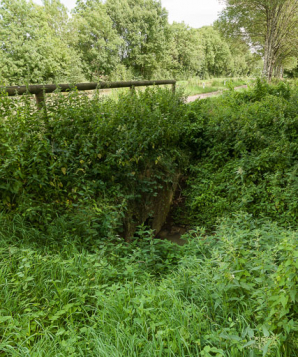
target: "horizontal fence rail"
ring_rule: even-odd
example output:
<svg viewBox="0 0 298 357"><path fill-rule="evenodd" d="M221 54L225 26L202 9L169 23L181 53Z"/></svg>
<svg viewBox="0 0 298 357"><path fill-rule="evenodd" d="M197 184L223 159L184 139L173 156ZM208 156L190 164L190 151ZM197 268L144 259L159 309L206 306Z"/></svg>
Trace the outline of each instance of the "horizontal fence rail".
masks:
<svg viewBox="0 0 298 357"><path fill-rule="evenodd" d="M26 94L34 94L36 98L37 107L41 108L45 101L45 93L52 93L57 90L60 92L67 92L74 89L79 91L83 91L101 89L126 88L131 88L132 90L136 87L150 86L159 85L172 85L173 92L175 92L176 86L176 80L157 80L155 81L129 81L107 82L88 83L66 84L60 84L56 85L52 84L48 85L36 85L20 86L0 87L0 93L6 93L10 96L14 96Z"/></svg>

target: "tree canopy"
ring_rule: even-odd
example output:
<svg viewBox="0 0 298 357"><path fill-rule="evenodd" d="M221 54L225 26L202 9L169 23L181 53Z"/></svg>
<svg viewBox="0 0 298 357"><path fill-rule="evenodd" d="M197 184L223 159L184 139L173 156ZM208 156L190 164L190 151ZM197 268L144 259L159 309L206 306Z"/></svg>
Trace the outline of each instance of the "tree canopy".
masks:
<svg viewBox="0 0 298 357"><path fill-rule="evenodd" d="M242 38L254 48L254 50L260 53L264 60L263 73L270 81L275 71L276 73L285 63L289 57L298 57L298 0L224 0L226 7L222 13L219 21L221 28L233 38Z"/></svg>
<svg viewBox="0 0 298 357"><path fill-rule="evenodd" d="M17 84L26 82L31 83L54 81L59 79L66 78L75 80L82 77L80 69L80 59L76 52L71 49L57 34L57 28L51 27L50 22L50 18L47 16L46 7L36 5L31 1L27 2L24 0L2 0L0 7L0 45L1 49L0 54L0 65L1 82L12 84Z"/></svg>
<svg viewBox="0 0 298 357"><path fill-rule="evenodd" d="M188 26L184 23L178 23L174 22L170 27L171 35L171 45L170 49L171 53L172 67L173 70L176 75L197 75L202 72L202 69L204 61L204 47L202 41L201 42L196 30Z"/></svg>
<svg viewBox="0 0 298 357"><path fill-rule="evenodd" d="M295 75L298 49L297 30L298 9L297 0L224 0L226 7L214 25L196 29L184 23L169 23L167 11L158 0L82 0L78 0L71 16L60 0L43 0L43 5L37 5L31 0L2 0L0 6L0 80L2 84L47 83L62 81L88 81L127 79L156 79L167 78L186 79L196 75L203 79L212 77L245 76L261 73L259 59L264 58L262 73L270 79L273 75L282 76L284 70L289 75Z"/></svg>
<svg viewBox="0 0 298 357"><path fill-rule="evenodd" d="M88 0L86 1L78 0L73 16L70 22L71 37L69 41L70 45L79 53L86 77L91 81L95 78L110 74L120 60L118 52L121 45L122 41L116 30L113 27L112 19L108 15L105 6L98 0L92 1Z"/></svg>
<svg viewBox="0 0 298 357"><path fill-rule="evenodd" d="M127 66L132 68L137 76L141 76L147 78L153 77L155 72L162 68L167 68L169 61L168 51L168 46L170 38L170 31L168 22L167 11L162 6L159 1L151 0L106 0L107 11L113 22L114 27L123 41L120 51L121 61Z"/></svg>

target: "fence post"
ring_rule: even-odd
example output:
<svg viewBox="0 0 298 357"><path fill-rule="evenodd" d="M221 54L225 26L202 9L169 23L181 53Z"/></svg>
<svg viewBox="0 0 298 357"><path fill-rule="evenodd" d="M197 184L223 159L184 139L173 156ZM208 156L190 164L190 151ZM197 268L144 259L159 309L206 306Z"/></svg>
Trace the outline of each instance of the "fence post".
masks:
<svg viewBox="0 0 298 357"><path fill-rule="evenodd" d="M172 86L172 92L175 93L176 91L176 83L173 83Z"/></svg>
<svg viewBox="0 0 298 357"><path fill-rule="evenodd" d="M134 94L135 92L135 87L133 84L130 88L131 94Z"/></svg>
<svg viewBox="0 0 298 357"><path fill-rule="evenodd" d="M45 96L43 91L38 92L40 93L35 94L36 102L36 103L38 110L41 110L43 106L45 103Z"/></svg>

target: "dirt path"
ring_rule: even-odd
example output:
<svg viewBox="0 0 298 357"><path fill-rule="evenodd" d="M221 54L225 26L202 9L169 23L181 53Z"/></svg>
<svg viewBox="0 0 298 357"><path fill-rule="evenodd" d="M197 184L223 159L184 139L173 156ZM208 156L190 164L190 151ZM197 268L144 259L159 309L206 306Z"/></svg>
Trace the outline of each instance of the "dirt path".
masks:
<svg viewBox="0 0 298 357"><path fill-rule="evenodd" d="M194 101L198 99L203 99L214 96L219 95L220 95L224 92L222 91L218 91L214 92L206 93L190 96L188 97L186 102L189 103ZM242 85L244 86L239 86L234 88L235 90L243 88L247 88L247 85Z"/></svg>

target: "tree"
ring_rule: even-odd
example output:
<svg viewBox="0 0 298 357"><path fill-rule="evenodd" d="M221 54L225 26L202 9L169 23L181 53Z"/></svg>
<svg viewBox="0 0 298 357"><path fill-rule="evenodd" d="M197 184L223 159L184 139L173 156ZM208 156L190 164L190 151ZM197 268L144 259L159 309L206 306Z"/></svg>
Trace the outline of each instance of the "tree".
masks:
<svg viewBox="0 0 298 357"><path fill-rule="evenodd" d="M57 81L64 78L70 78L71 74L74 75L73 80L81 77L79 60L75 53L69 49L67 45L57 37L54 32L49 26L44 8L35 4L30 0L27 4L26 0L2 0L0 6L0 75L4 84L17 84L50 82ZM74 68L78 69L74 74Z"/></svg>
<svg viewBox="0 0 298 357"><path fill-rule="evenodd" d="M263 65L263 63L260 55L255 52L252 52L250 47L243 37L239 36L235 37L230 33L221 21L215 21L213 26L220 34L222 39L228 44L233 60L234 65L233 76L260 75L260 65Z"/></svg>
<svg viewBox="0 0 298 357"><path fill-rule="evenodd" d="M217 31L211 26L206 26L197 30L197 33L204 52L204 63L202 69L201 75L204 79L209 76L217 77L224 76L222 75L228 76L232 74L234 69L234 62L228 45L221 37L218 31Z"/></svg>
<svg viewBox="0 0 298 357"><path fill-rule="evenodd" d="M297 67L292 68L292 65L290 69L286 68L283 69L286 71L284 71L287 76L291 78L298 78L298 65L295 66ZM296 62L297 64L298 60L296 57Z"/></svg>
<svg viewBox="0 0 298 357"><path fill-rule="evenodd" d="M264 62L263 73L270 81L272 77L274 69L283 63L286 58L292 56L297 53L298 45L298 0L223 0L226 4L226 8L221 15L220 21L222 22L222 27L226 27L235 38L240 36L246 40L255 50L259 50L263 56Z"/></svg>
<svg viewBox="0 0 298 357"><path fill-rule="evenodd" d="M152 78L160 69L165 69L169 66L170 58L169 48L170 36L170 32L168 22L167 11L162 7L160 2L155 0L107 0L106 5L107 11L113 22L113 26L123 40L120 52L121 62L127 66L133 68L136 76L140 76L144 78Z"/></svg>
<svg viewBox="0 0 298 357"><path fill-rule="evenodd" d="M279 65L281 66L276 67L275 70L276 71L275 76L278 77L282 78L283 76L284 71L285 71L293 76L294 76L295 70L296 69L297 69L298 60L297 57L288 57Z"/></svg>
<svg viewBox="0 0 298 357"><path fill-rule="evenodd" d="M46 14L48 24L51 29L52 29L56 36L62 40L65 40L68 28L67 27L69 20L68 11L66 7L62 4L60 0L43 0L43 5L44 11Z"/></svg>
<svg viewBox="0 0 298 357"><path fill-rule="evenodd" d="M171 70L173 71L176 78L180 76L184 79L192 76L196 75L201 72L204 61L204 49L196 30L188 26L184 23L178 23L174 22L170 27L172 40L170 45L172 61L171 62Z"/></svg>
<svg viewBox="0 0 298 357"><path fill-rule="evenodd" d="M108 15L105 7L100 0L78 0L74 12L70 26L71 37L70 40L71 45L75 50L79 52L82 59L85 74L90 81L99 79L103 76L110 75L120 61L119 52L122 41L113 26L112 21Z"/></svg>

